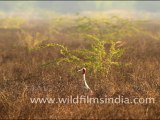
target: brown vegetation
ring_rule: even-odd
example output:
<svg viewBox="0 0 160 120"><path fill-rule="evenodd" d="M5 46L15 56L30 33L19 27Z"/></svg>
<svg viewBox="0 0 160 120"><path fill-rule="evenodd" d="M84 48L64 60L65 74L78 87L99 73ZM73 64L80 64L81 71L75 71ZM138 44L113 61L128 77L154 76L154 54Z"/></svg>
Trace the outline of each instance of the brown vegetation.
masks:
<svg viewBox="0 0 160 120"><path fill-rule="evenodd" d="M5 29L1 28L0 33L0 90L0 119L23 119L21 118L29 119L64 119L68 118L73 119L125 119L160 119L160 102L159 104L160 93L160 25L153 22L138 23L138 25L142 27L145 32L138 32L130 36L126 36L121 39L117 38L117 41L123 41L118 47L126 49L123 55L119 60L122 64L115 66L111 66L110 70L106 76L100 75L97 73L92 75L88 73L86 76L88 82L90 86L96 93L99 97L103 97L105 95L112 97L119 95L131 98L135 96L138 97L152 97L156 99L155 104L76 104L33 104L29 101L31 97L65 97L70 95L74 96L86 94L86 90L82 86L81 74L77 73L78 68L71 69L74 63L63 64L59 66L48 62L60 57L59 51L54 47L45 47L47 48L32 50L39 45L43 45L47 43L54 42L67 46L71 49L82 48L86 48L90 47L90 42L74 33L84 31L94 35L98 29L100 32L100 36L113 26L104 27L103 23L100 23L94 28L89 29L81 24L84 30L81 30L75 26L74 20L67 20L71 22L65 23L62 19L62 23L56 23L50 31L49 25L33 28L25 28L13 29L9 28ZM36 44L33 40L43 39ZM30 45L25 41L29 39L31 40ZM80 22L87 24L88 21L83 20ZM127 28L130 29L130 24ZM22 32L27 31L26 34Z"/></svg>

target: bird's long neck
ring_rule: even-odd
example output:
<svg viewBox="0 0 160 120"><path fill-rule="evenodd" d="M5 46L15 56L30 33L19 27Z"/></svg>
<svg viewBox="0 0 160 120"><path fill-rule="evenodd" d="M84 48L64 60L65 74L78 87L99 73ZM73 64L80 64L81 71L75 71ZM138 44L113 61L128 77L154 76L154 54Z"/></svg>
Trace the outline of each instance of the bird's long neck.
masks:
<svg viewBox="0 0 160 120"><path fill-rule="evenodd" d="M84 82L86 82L85 74L84 72L83 77Z"/></svg>
<svg viewBox="0 0 160 120"><path fill-rule="evenodd" d="M90 88L87 83L85 77L85 73L83 73L83 78L85 85L87 89L91 89Z"/></svg>

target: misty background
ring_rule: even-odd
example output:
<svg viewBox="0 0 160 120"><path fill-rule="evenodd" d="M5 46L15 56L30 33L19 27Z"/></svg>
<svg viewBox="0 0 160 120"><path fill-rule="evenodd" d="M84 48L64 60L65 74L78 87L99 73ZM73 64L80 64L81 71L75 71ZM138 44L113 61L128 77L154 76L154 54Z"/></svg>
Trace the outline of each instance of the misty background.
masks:
<svg viewBox="0 0 160 120"><path fill-rule="evenodd" d="M5 16L12 15L16 15L26 17L38 17L42 16L49 17L50 15L61 14L80 14L90 12L90 13L103 12L107 12L111 14L123 14L124 16L128 16L128 15L136 17L139 17L144 18L142 17L151 18L160 18L160 1L0 1L0 17Z"/></svg>

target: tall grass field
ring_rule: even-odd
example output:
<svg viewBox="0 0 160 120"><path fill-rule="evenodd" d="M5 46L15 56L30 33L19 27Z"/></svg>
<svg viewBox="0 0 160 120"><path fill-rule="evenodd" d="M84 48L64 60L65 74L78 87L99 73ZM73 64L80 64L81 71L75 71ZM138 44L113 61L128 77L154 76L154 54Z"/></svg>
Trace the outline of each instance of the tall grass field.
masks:
<svg viewBox="0 0 160 120"><path fill-rule="evenodd" d="M129 19L116 16L86 15L80 15L61 15L48 19L28 19L20 17L12 17L0 18L0 119L160 119L160 20ZM56 103L48 99L70 98L72 95L72 99L78 97L84 97L93 98L93 103L56 102ZM91 96L90 93L85 87L83 81L82 72L76 72L82 68L86 68L86 81L93 93ZM110 102L106 103L101 99L106 97L115 99L120 97L121 102L117 103ZM126 98L133 99L138 98L139 101L135 103L123 102ZM145 101L147 97L153 100L149 102ZM96 103L99 99L101 103Z"/></svg>

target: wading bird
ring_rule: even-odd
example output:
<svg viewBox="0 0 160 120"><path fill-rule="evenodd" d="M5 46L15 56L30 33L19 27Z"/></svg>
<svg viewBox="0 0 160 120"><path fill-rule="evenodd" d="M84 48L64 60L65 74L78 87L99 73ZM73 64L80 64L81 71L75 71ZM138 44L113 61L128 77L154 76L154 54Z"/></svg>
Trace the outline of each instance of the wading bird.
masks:
<svg viewBox="0 0 160 120"><path fill-rule="evenodd" d="M86 77L85 76L86 72L86 68L81 68L83 69L78 70L78 72L82 71L83 78L84 84L86 89L89 90L89 94L92 95L94 94L92 90L90 88L86 81Z"/></svg>

